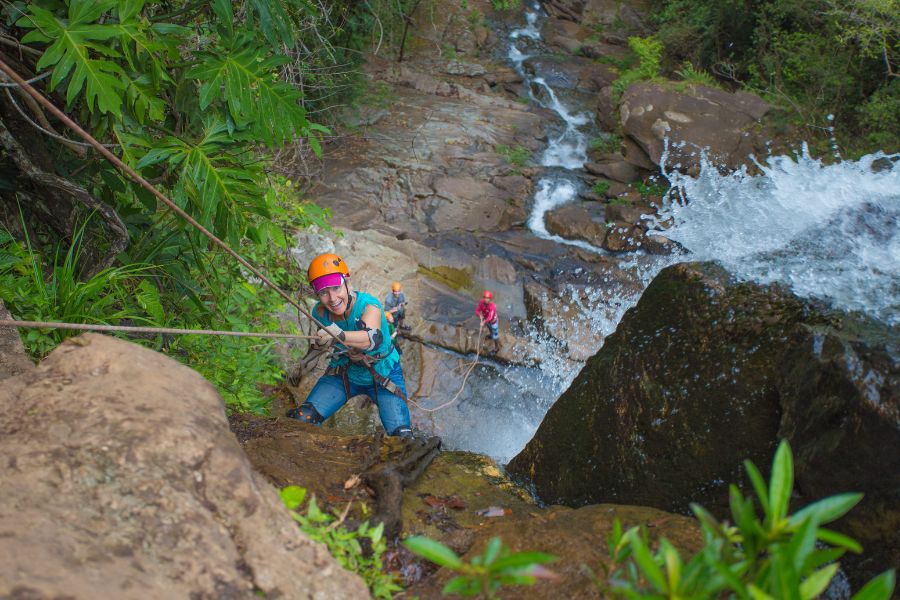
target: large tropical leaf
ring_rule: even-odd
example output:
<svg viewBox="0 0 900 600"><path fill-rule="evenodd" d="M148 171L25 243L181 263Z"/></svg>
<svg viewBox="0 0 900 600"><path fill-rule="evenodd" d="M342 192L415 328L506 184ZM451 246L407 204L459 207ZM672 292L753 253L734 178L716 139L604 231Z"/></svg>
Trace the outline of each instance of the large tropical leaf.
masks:
<svg viewBox="0 0 900 600"><path fill-rule="evenodd" d="M123 74L122 68L115 62L107 59L120 57L119 52L106 42L120 35L116 26L95 23L101 15L116 5L116 0L69 0L67 19L58 18L53 12L32 4L28 6L29 13L18 20L17 25L32 30L22 38L23 43L42 42L50 44L37 64L39 71L53 66L50 88L54 89L69 76L66 93L67 102L71 105L83 90L86 103L89 109L120 116L125 85L121 78Z"/></svg>
<svg viewBox="0 0 900 600"><path fill-rule="evenodd" d="M308 136L309 126L304 108L300 104L301 94L298 89L286 82L277 80L277 68L289 59L282 56L266 56L267 52L263 47L251 43L242 45L232 51L208 52L200 54L199 63L185 75L200 82L200 108L204 110L217 101L224 102L232 119L241 127L249 127L255 137L271 145L283 144L291 140L294 135Z"/></svg>

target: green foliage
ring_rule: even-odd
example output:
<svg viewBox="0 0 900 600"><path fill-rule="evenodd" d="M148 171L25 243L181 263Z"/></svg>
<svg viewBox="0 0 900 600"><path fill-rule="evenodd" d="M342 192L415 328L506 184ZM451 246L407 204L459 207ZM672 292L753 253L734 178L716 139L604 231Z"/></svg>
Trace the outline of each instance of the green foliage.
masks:
<svg viewBox="0 0 900 600"><path fill-rule="evenodd" d="M720 87L715 79L707 72L701 69L696 69L692 63L685 61L681 69L676 71L676 75L686 84L697 84L709 87Z"/></svg>
<svg viewBox="0 0 900 600"><path fill-rule="evenodd" d="M495 147L495 152L503 157L507 162L509 164L519 169L525 166L531 157L531 153L525 148L519 145L511 146L500 144Z"/></svg>
<svg viewBox="0 0 900 600"><path fill-rule="evenodd" d="M497 598L497 592L503 585L531 585L539 578L556 577L546 569L541 565L558 560L555 556L539 552L523 552L513 553L504 545L499 537L492 538L488 543L483 554L475 556L467 564L448 547L441 543L422 536L411 536L402 543L411 551L436 564L460 574L448 581L443 590L443 594L459 594L465 596L482 596L490 599Z"/></svg>
<svg viewBox="0 0 900 600"><path fill-rule="evenodd" d="M789 505L793 484L793 463L789 445L783 441L776 452L768 486L753 463L745 460L745 467L752 483L762 515L758 514L753 497L745 497L733 484L730 488L730 501L733 523L718 521L698 504L691 507L701 523L705 547L686 563L668 540L662 539L656 551L652 551L646 529L634 527L625 533L617 520L609 540L610 554L618 568L610 575L611 591L616 595L633 599L734 597L757 600L779 598L814 599L824 592L839 566L835 561L847 551L860 552L861 548L856 541L822 526L840 518L861 500L862 494L841 494L820 500L791 515ZM894 587L894 571L887 571L872 581L854 596L854 600L888 600Z"/></svg>
<svg viewBox="0 0 900 600"><path fill-rule="evenodd" d="M612 95L617 104L627 87L634 83L644 80L651 80L659 76L663 49L663 43L652 35L644 38L633 36L628 39L630 49L638 57L638 65L623 72L613 84Z"/></svg>
<svg viewBox="0 0 900 600"><path fill-rule="evenodd" d="M617 135L604 135L604 136L592 138L589 142L589 150L595 152L606 154L615 153L620 151L622 142L622 138Z"/></svg>
<svg viewBox="0 0 900 600"><path fill-rule="evenodd" d="M249 258L285 288L298 289L303 282L286 252L289 230L315 225L329 231L327 210L300 200L292 184L272 175L271 150L297 142L318 155L320 136L329 129L308 120L308 107L315 107L319 116L328 117L326 102L337 102L350 92L346 81L358 76L358 56L344 46L373 22L358 18L367 6L351 2L313 3L303 0L264 0L148 3L143 0L38 0L2 3L10 32L37 54L23 53L20 60L34 71L52 73L42 85L65 96L69 113L102 141L114 145L119 156L207 228ZM116 210L128 229L130 242L115 266L89 278L82 277L84 258L101 254L104 236L85 236L82 229L73 240L54 241L43 229L41 248L50 248L45 257L25 243L5 242L1 264L5 299L17 318L115 323L125 321L188 328L271 330L279 327L271 316L284 308L280 297L249 282L233 260L211 249L206 239L157 204L156 198L100 160L79 158L60 145L54 158L61 173ZM139 339L193 366L215 383L231 408L264 413L267 403L256 384L276 382L282 374L271 344L248 338L216 340L195 337ZM69 333L31 330L25 340L32 352L42 356ZM100 247L82 249L87 239Z"/></svg>
<svg viewBox="0 0 900 600"><path fill-rule="evenodd" d="M617 197L609 200L607 204L614 205L618 205L630 207L634 205L633 201L628 198L624 197Z"/></svg>
<svg viewBox="0 0 900 600"><path fill-rule="evenodd" d="M518 9L521 4L521 0L491 0L491 3L494 9L502 11Z"/></svg>
<svg viewBox="0 0 900 600"><path fill-rule="evenodd" d="M649 197L661 197L665 195L669 188L668 183L654 182L651 177L651 183L640 182L635 185L635 188L641 195L645 199Z"/></svg>
<svg viewBox="0 0 900 600"><path fill-rule="evenodd" d="M609 190L611 184L607 181L597 181L591 188L593 192L601 196L605 196Z"/></svg>
<svg viewBox="0 0 900 600"><path fill-rule="evenodd" d="M393 593L402 590L393 574L383 572L382 557L387 548L387 543L383 535L383 523L371 528L366 521L355 530L349 530L341 525L343 518L323 512L318 506L314 496L309 499L304 513L300 509L306 499L307 493L306 489L296 486L288 486L280 491L283 501L304 533L312 539L325 544L334 558L345 568L360 575L369 587L374 598L392 598ZM370 549L364 551L363 542Z"/></svg>
<svg viewBox="0 0 900 600"><path fill-rule="evenodd" d="M56 247L52 264L34 250L27 235L24 244L15 241L8 232L0 229L0 296L10 313L20 320L70 322L111 325L123 322L141 324L152 323L152 313L157 309L152 300L142 307L139 298L147 298L150 285L143 277L148 273L149 268L137 264L107 268L84 280L79 277L82 264L83 237L87 222L77 229L75 237L68 247ZM78 335L78 331L55 329L22 329L21 333L23 342L30 354L36 358L42 358L67 337Z"/></svg>

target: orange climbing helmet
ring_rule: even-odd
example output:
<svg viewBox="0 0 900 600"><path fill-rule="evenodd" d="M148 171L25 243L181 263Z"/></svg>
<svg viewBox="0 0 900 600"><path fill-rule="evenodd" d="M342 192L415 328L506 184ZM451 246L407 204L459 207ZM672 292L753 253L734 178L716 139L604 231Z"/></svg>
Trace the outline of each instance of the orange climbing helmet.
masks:
<svg viewBox="0 0 900 600"><path fill-rule="evenodd" d="M385 315L387 322L393 324L394 322L394 318L393 313L385 311Z"/></svg>
<svg viewBox="0 0 900 600"><path fill-rule="evenodd" d="M392 293L393 292L397 292L401 291L401 284L398 282L393 282L391 286Z"/></svg>
<svg viewBox="0 0 900 600"><path fill-rule="evenodd" d="M333 287L339 285L344 282L344 277L349 275L349 270L345 262L338 255L331 253L325 253L317 256L310 262L307 273L308 280L316 292L327 287Z"/></svg>
<svg viewBox="0 0 900 600"><path fill-rule="evenodd" d="M483 294L483 298L486 299L491 300L493 299L493 295L491 291L489 290L485 290Z"/></svg>

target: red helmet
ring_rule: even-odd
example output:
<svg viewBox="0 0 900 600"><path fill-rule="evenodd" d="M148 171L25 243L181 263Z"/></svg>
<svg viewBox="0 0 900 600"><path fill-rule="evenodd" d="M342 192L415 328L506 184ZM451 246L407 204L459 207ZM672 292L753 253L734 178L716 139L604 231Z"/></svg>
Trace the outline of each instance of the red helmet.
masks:
<svg viewBox="0 0 900 600"><path fill-rule="evenodd" d="M483 294L483 298L488 299L493 299L493 295L491 291L489 290L485 290Z"/></svg>

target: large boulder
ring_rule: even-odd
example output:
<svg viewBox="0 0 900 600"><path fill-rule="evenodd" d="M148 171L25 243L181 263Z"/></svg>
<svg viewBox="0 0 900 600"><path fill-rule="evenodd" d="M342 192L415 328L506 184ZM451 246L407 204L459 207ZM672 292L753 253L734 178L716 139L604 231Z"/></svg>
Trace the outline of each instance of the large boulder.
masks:
<svg viewBox="0 0 900 600"><path fill-rule="evenodd" d="M255 473L228 427L221 400L213 387L194 371L148 349L110 337L89 334L64 342L33 372L5 380L0 393L0 474L3 484L0 513L0 598L177 598L192 599L277 597L290 598L364 598L369 592L360 578L342 569L324 547L305 538L282 505L275 489Z"/></svg>
<svg viewBox="0 0 900 600"><path fill-rule="evenodd" d="M747 458L766 471L778 438L790 440L796 460L797 508L822 496L847 491L865 492L865 501L836 526L860 539L871 557L870 569L900 562L900 406L896 353L896 330L877 335L851 333L851 321L843 322L820 312L781 289L731 281L727 272L708 264L671 266L656 277L637 304L548 413L533 439L508 467L511 472L532 477L539 496L547 502L580 505L596 502L635 503L681 512L696 500L723 515L727 510L727 483L745 483L741 462Z"/></svg>
<svg viewBox="0 0 900 600"><path fill-rule="evenodd" d="M620 104L620 119L624 135L636 144L625 144L626 160L638 166L658 165L665 149L664 140L669 139L669 151L665 166L691 172L698 170L701 151L705 149L716 164L733 169L749 163L750 154L764 152L766 138L758 133L760 121L770 108L762 99L751 93L741 91L734 93L699 85L686 86L685 91L678 91L674 86L655 83L637 83L626 89Z"/></svg>

